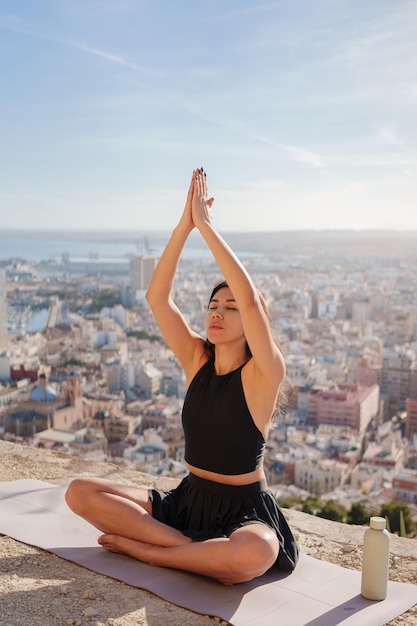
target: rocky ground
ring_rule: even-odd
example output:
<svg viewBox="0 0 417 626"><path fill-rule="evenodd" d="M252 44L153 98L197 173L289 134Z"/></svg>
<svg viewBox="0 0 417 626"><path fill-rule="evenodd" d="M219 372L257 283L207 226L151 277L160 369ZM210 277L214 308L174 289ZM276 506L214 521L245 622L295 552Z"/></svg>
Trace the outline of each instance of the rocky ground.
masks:
<svg viewBox="0 0 417 626"><path fill-rule="evenodd" d="M218 619L200 615L175 606L147 592L94 573L37 548L20 543L5 536L0 536L0 626L167 626L207 626L224 622ZM64 455L27 448L0 441L0 481L7 481L25 478L33 478L64 486L74 477L84 475L98 475L124 482L140 485L157 484L159 488L167 488L173 485L172 479L156 479L137 472L121 471L111 464L95 463ZM359 570L361 566L363 529L316 518L296 511L284 511L304 553L348 568ZM417 584L417 541L391 536L390 579ZM390 626L411 626L417 624L417 605L401 616L390 622Z"/></svg>

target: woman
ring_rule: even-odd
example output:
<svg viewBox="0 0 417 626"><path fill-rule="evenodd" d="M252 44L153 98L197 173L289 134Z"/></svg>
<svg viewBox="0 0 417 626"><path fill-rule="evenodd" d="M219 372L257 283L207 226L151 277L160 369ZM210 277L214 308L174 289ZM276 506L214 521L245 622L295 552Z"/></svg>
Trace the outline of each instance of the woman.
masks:
<svg viewBox="0 0 417 626"><path fill-rule="evenodd" d="M184 211L156 267L147 296L162 334L184 369L187 387L183 411L185 442L185 459L189 474L176 489L167 493L119 485L102 479L80 478L70 484L66 496L69 507L103 532L98 541L107 550L124 553L149 564L185 570L212 577L227 585L248 581L263 574L275 564L281 569L292 570L298 559L297 545L272 493L267 489L263 467L263 454L271 419L275 412L285 371L283 358L274 340L263 302L244 267L217 232L212 223L211 210L213 199L208 197L206 175L202 168L193 172ZM172 298L173 285L181 253L189 235L194 228L198 229L216 260L225 280L212 291L206 318L206 341L190 329Z"/></svg>

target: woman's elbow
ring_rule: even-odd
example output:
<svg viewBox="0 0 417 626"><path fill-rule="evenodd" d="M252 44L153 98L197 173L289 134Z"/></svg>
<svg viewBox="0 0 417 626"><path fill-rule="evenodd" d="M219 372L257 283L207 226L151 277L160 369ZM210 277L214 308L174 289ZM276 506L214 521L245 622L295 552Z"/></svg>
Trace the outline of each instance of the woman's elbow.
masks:
<svg viewBox="0 0 417 626"><path fill-rule="evenodd" d="M153 309L156 304L157 304L158 296L157 290L151 284L145 293L145 297L148 303Z"/></svg>

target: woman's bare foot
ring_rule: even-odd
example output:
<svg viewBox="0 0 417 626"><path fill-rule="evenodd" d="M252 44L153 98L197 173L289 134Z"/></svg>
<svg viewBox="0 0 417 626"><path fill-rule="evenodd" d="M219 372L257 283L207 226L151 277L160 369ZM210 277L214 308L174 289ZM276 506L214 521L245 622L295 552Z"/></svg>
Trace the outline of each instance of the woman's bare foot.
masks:
<svg viewBox="0 0 417 626"><path fill-rule="evenodd" d="M114 534L103 534L98 539L98 543L105 549L109 551L125 554L146 563L151 564L151 557L152 549L156 547L154 545L142 542Z"/></svg>

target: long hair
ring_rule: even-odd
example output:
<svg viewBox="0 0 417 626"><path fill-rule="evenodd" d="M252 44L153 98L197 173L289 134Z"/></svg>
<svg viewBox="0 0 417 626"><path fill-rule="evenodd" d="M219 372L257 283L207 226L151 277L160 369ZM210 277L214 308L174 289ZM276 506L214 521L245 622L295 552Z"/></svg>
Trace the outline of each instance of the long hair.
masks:
<svg viewBox="0 0 417 626"><path fill-rule="evenodd" d="M284 387L288 387L289 381L288 377L284 377L283 381L281 381L280 389L276 409L280 414L285 413L288 406L288 398ZM257 291L262 307L267 319L274 340L278 347L280 347L278 342L274 336L272 322L266 301L261 292ZM215 285L210 295L208 305L210 305L210 303L218 291L223 288L229 288L227 281L223 280ZM205 345L207 351L213 360L215 355L215 345L206 338ZM245 341L246 354L248 359L253 356L247 341Z"/></svg>

